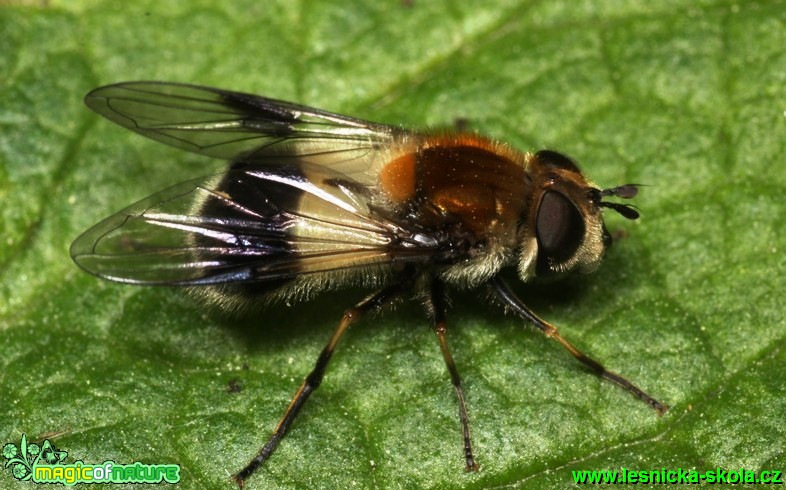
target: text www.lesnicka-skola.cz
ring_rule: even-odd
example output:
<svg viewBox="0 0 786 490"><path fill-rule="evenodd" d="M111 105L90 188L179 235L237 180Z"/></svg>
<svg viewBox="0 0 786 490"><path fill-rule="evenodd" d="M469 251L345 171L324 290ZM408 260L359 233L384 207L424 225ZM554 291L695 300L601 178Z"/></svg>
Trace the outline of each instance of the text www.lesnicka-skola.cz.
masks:
<svg viewBox="0 0 786 490"><path fill-rule="evenodd" d="M645 470L635 470L623 468L617 470L572 470L573 481L577 484L628 484L632 483L651 484L699 484L703 483L718 484L738 484L742 483L759 484L771 484L784 485L783 472L776 470L763 470L759 472L744 469L728 470L718 468L706 471L675 469Z"/></svg>

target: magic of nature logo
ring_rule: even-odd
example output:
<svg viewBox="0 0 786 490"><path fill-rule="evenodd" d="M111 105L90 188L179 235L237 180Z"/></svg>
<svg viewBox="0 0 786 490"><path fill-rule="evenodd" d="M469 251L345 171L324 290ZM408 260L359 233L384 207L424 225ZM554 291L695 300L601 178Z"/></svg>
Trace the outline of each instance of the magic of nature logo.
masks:
<svg viewBox="0 0 786 490"><path fill-rule="evenodd" d="M180 464L145 464L141 463L119 464L109 460L98 465L86 464L81 461L69 464L65 463L67 452L57 448L47 439L40 444L28 442L24 433L19 444L8 443L3 446L2 455L6 460L4 467L11 470L13 477L20 481L31 481L37 483L56 483L72 486L78 483L167 483L178 483L180 479Z"/></svg>

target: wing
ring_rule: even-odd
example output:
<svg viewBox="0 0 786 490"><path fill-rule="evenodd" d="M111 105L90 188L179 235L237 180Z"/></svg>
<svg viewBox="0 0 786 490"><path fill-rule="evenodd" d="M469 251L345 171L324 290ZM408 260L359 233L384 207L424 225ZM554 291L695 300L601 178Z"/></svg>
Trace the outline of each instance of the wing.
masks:
<svg viewBox="0 0 786 490"><path fill-rule="evenodd" d="M80 267L97 276L118 282L142 284L200 285L259 281L401 261L426 261L439 247L438 240L395 220L378 216L371 204L372 195L359 185L325 167L302 165L238 165L225 173L181 183L147 198L109 217L84 233L71 246L71 256Z"/></svg>
<svg viewBox="0 0 786 490"><path fill-rule="evenodd" d="M85 102L90 109L120 125L145 136L175 147L216 158L271 164L304 161L333 167L336 171L358 179L374 162L375 150L387 147L406 132L402 129L335 114L305 106L248 94L185 84L140 81L120 83L97 88L86 95Z"/></svg>

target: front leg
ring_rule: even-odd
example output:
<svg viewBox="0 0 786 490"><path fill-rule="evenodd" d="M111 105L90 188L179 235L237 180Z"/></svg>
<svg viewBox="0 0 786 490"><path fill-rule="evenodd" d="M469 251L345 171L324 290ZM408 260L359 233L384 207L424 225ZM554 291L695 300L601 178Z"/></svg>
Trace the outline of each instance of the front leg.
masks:
<svg viewBox="0 0 786 490"><path fill-rule="evenodd" d="M559 334L557 328L539 317L522 302L512 291L504 280L497 276L488 282L496 298L520 317L532 323L548 337L557 341L578 360L599 376L621 387L657 411L661 415L667 411L669 407L648 394L640 388L618 374L608 370L600 363L584 354Z"/></svg>

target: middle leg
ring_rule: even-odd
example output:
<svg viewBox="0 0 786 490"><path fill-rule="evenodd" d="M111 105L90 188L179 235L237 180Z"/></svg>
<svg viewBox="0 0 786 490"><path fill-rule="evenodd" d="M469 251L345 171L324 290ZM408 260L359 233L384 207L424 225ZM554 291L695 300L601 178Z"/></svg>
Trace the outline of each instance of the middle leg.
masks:
<svg viewBox="0 0 786 490"><path fill-rule="evenodd" d="M447 327L445 309L445 298L444 285L438 278L432 278L426 305L433 328L438 338L442 354L450 375L459 406L459 414L462 426L465 461L466 465L465 470L469 472L478 470L479 467L474 458L471 441L470 431L465 398L461 384L461 380L446 339Z"/></svg>

